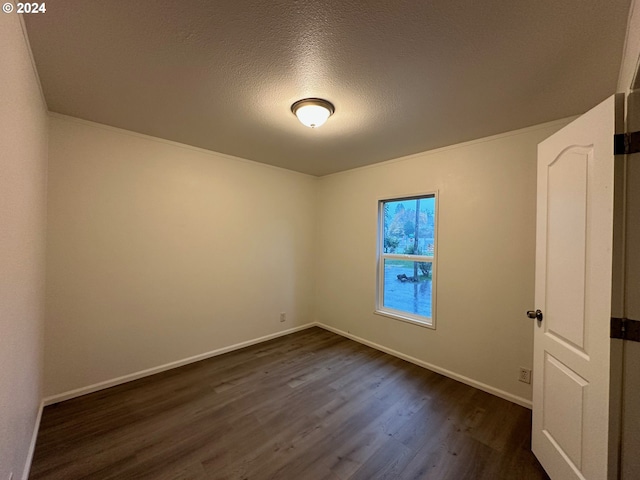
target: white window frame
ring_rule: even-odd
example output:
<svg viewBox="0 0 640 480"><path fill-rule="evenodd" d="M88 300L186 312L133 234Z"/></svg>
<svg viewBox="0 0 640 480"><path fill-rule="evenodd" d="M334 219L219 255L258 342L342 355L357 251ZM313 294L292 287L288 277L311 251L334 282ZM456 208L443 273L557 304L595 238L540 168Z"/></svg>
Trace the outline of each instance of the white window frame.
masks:
<svg viewBox="0 0 640 480"><path fill-rule="evenodd" d="M374 313L427 328L436 329L436 305L437 263L439 207L439 196L437 190L430 192L381 198L378 199L378 215L377 270L376 308ZM435 198L434 241L434 249L433 256L388 253L384 253L384 203L389 202L418 199L419 198ZM384 306L384 259L393 259L423 262L431 262L432 267L431 274L431 303L431 318L418 315L408 312L389 308Z"/></svg>

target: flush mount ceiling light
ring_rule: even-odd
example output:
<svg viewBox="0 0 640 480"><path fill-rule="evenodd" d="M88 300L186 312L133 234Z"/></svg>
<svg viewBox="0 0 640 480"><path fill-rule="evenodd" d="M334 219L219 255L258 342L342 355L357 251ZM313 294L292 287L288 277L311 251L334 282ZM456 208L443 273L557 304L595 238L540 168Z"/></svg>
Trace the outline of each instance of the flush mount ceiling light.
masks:
<svg viewBox="0 0 640 480"><path fill-rule="evenodd" d="M326 121L335 111L333 104L326 100L317 98L307 98L295 102L291 107L292 111L303 125L311 128L315 128L323 125Z"/></svg>

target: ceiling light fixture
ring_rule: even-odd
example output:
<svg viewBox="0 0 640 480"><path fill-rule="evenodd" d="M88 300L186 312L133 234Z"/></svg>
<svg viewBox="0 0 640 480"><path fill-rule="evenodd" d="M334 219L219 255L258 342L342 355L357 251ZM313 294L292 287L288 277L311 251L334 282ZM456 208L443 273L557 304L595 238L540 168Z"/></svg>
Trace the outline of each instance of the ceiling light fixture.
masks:
<svg viewBox="0 0 640 480"><path fill-rule="evenodd" d="M295 102L291 107L291 109L301 123L307 127L314 128L318 127L324 124L329 117L335 112L335 108L333 104L326 100L318 98L307 98Z"/></svg>

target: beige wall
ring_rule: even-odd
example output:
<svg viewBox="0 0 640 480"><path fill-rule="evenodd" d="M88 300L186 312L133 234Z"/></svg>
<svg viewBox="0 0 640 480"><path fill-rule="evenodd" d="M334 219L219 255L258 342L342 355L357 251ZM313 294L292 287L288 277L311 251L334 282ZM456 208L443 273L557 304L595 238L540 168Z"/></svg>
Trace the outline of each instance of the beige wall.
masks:
<svg viewBox="0 0 640 480"><path fill-rule="evenodd" d="M524 404L531 400L531 386L517 381L519 367L532 368L533 325L525 315L526 310L534 308L534 283L537 144L567 123L563 121L421 154L390 162L320 178L319 251L321 260L317 268L317 320L340 330L429 364ZM435 191L439 191L438 230L437 329L433 330L375 314L377 200L385 197Z"/></svg>
<svg viewBox="0 0 640 480"><path fill-rule="evenodd" d="M47 143L47 114L33 67L26 38L23 33L19 15L2 15L0 19L0 165L0 478L6 480L12 471L15 479L21 478L26 462L40 404L42 373L41 361L44 296L44 254Z"/></svg>
<svg viewBox="0 0 640 480"><path fill-rule="evenodd" d="M47 311L45 360L46 368L45 396L57 395L253 339L311 322L314 273L312 266L315 232L317 178L73 119L52 115L50 119L49 222L47 250ZM287 313L287 322L279 323L279 312Z"/></svg>

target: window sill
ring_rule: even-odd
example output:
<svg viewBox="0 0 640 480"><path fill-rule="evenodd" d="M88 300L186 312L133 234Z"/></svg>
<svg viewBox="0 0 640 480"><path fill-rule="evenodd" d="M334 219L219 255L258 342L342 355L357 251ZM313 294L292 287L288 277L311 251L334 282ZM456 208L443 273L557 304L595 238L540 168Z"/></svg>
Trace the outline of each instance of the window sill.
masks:
<svg viewBox="0 0 640 480"><path fill-rule="evenodd" d="M435 329L435 323L432 318L430 322L406 316L396 313L384 310L375 310L374 314L398 320L416 325L424 328Z"/></svg>

